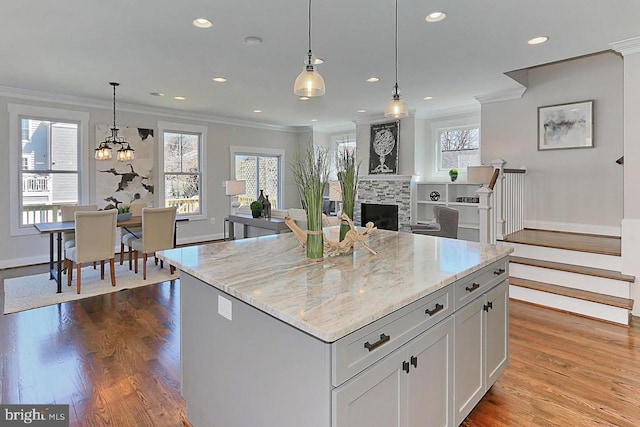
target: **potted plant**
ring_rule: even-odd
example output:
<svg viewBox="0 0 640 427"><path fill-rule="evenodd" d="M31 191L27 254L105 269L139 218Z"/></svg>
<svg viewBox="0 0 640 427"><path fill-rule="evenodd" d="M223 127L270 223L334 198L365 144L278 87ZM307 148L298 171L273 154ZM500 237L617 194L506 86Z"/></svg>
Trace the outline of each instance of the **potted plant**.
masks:
<svg viewBox="0 0 640 427"><path fill-rule="evenodd" d="M130 206L122 206L117 208L118 212L117 219L117 221L124 221L128 220L132 217L132 213L130 211Z"/></svg>
<svg viewBox="0 0 640 427"><path fill-rule="evenodd" d="M263 207L263 204L259 201L255 201L251 202L250 207L252 214L253 218L260 218Z"/></svg>
<svg viewBox="0 0 640 427"><path fill-rule="evenodd" d="M457 178L459 173L457 168L451 168L449 171L449 177L450 175L451 182L455 182Z"/></svg>
<svg viewBox="0 0 640 427"><path fill-rule="evenodd" d="M307 241L306 245L307 257L311 259L322 259L324 254L322 224L323 197L328 184L329 167L328 160L328 151L311 143L304 152L298 151L295 156L291 167L296 184L307 211Z"/></svg>
<svg viewBox="0 0 640 427"><path fill-rule="evenodd" d="M338 154L336 162L337 176L341 187L342 201L343 202L342 213L347 215L353 220L354 207L355 203L355 198L357 191L359 164L356 164L355 151L344 150ZM341 221L340 234L340 241L344 240L346 234L350 229L349 224L345 221Z"/></svg>

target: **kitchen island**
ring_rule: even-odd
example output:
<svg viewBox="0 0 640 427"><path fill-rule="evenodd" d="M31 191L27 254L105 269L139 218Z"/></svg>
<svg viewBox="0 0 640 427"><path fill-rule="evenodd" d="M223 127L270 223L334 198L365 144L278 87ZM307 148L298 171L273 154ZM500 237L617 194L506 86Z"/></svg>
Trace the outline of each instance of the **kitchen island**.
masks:
<svg viewBox="0 0 640 427"><path fill-rule="evenodd" d="M168 250L158 255L181 270L181 385L189 420L196 426L245 427L249 426L308 427L459 425L496 380L508 363L508 258L511 248L381 230L377 230L366 242L379 253L375 256L359 246L351 255L326 258L321 261L308 260L292 233ZM334 239L336 228L327 231Z"/></svg>

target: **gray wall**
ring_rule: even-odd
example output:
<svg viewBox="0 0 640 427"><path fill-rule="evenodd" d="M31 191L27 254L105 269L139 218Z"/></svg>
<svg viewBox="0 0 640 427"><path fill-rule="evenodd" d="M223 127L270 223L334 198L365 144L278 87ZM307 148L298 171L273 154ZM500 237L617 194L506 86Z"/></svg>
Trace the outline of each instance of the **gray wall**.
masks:
<svg viewBox="0 0 640 427"><path fill-rule="evenodd" d="M527 208L525 219L530 226L573 231L619 234L623 211L623 167L614 163L623 153L623 63L621 57L610 52L539 67L529 71L527 91L521 99L483 104L481 117L482 161L486 164L497 157L508 161L507 167L526 166L528 170L526 198ZM594 99L594 148L537 151L537 107L587 100Z"/></svg>
<svg viewBox="0 0 640 427"><path fill-rule="evenodd" d="M181 224L178 228L178 242L189 242L222 237L224 218L229 214L230 200L224 193L223 182L230 178L230 145L242 146L285 149L284 180L283 190L285 207L299 206L299 199L289 171L289 163L300 141L308 141L309 131L300 138L297 132L286 130L274 130L216 123L203 120L190 120L179 117L172 116L170 111L156 113L131 112L120 109L118 113L118 127L130 126L155 129L156 141L160 140L157 134L157 121L166 121L208 126L206 167L207 219ZM5 185L0 186L0 200L10 201L9 178L9 120L7 104L21 104L88 112L90 116L86 153L90 156L89 185L90 198L87 202L95 202L95 162L93 158L93 150L96 146L95 135L96 124L111 123L113 114L107 102L104 108L4 97L0 95L0 175ZM37 235L10 237L9 210L17 208L11 203L5 203L0 206L0 215L3 219L0 223L0 268L48 260L48 237ZM180 112L181 117L187 115ZM215 218L213 225L211 218Z"/></svg>

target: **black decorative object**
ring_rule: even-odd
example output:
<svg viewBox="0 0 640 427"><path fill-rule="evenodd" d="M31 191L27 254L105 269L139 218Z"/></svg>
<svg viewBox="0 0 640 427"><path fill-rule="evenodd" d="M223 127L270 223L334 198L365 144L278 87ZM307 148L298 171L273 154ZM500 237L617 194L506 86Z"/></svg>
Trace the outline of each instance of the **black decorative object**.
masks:
<svg viewBox="0 0 640 427"><path fill-rule="evenodd" d="M430 194L430 199L433 201L438 201L440 198L440 193L437 191L432 191Z"/></svg>
<svg viewBox="0 0 640 427"><path fill-rule="evenodd" d="M264 218L265 214L265 210L264 206L265 206L266 199L263 192L264 190L260 189L260 194L257 200L258 201L262 204L261 214Z"/></svg>
<svg viewBox="0 0 640 427"><path fill-rule="evenodd" d="M268 198L268 195L266 195L265 198L265 202L263 203L263 207L264 217L268 219L271 218L271 204Z"/></svg>
<svg viewBox="0 0 640 427"><path fill-rule="evenodd" d="M393 122L371 125L369 164L369 174L397 174L398 168L398 149L399 127L399 120Z"/></svg>

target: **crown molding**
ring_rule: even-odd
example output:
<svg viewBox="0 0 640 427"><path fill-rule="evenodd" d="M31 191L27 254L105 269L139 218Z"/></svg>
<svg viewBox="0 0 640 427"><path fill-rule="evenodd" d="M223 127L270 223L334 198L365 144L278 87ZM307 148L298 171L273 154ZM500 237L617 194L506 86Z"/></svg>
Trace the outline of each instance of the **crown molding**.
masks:
<svg viewBox="0 0 640 427"><path fill-rule="evenodd" d="M523 86L514 88L482 95L475 96L474 98L481 104L497 102L520 99L525 93L527 88Z"/></svg>
<svg viewBox="0 0 640 427"><path fill-rule="evenodd" d="M324 133L325 134L329 134L345 132L350 132L355 131L355 124L354 123L350 124L347 124L335 126L320 126L314 125L313 128L314 132Z"/></svg>
<svg viewBox="0 0 640 427"><path fill-rule="evenodd" d="M610 44L611 48L615 51L623 55L624 56L637 53L640 53L640 37L635 37L611 43Z"/></svg>
<svg viewBox="0 0 640 427"><path fill-rule="evenodd" d="M286 126L264 123L213 115L195 113L169 109L145 106L120 102L118 102L118 111L153 115L161 117L168 117L175 121L176 119L201 121L205 122L267 130L282 131L298 133L304 131L308 131L309 128L305 126ZM79 107L113 110L113 102L99 99L80 97L4 86L0 86L0 96L13 98L55 103Z"/></svg>

